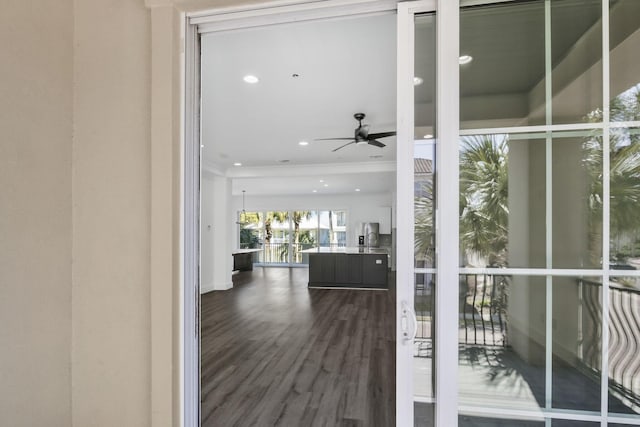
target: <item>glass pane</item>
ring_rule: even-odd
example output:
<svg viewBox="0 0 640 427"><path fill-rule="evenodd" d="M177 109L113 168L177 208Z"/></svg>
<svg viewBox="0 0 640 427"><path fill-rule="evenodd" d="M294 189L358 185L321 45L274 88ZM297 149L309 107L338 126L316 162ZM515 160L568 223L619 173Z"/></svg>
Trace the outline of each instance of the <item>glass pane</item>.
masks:
<svg viewBox="0 0 640 427"><path fill-rule="evenodd" d="M554 133L552 151L553 160L552 179L552 202L553 220L552 224L553 254L552 267L557 268L602 268L602 242L602 135L600 131L588 132L580 132Z"/></svg>
<svg viewBox="0 0 640 427"><path fill-rule="evenodd" d="M292 262L298 264L308 264L308 253L300 253L302 251L316 247L318 239L318 216L317 211L308 211L294 211L292 216L293 230L293 249L294 247Z"/></svg>
<svg viewBox="0 0 640 427"><path fill-rule="evenodd" d="M640 3L636 0L611 0L610 5L610 68L611 116L611 121L635 121L640 120L639 96L640 86L640 58L637 53L640 45L640 22L638 18L640 14Z"/></svg>
<svg viewBox="0 0 640 427"><path fill-rule="evenodd" d="M461 415L459 417L459 427L496 427L500 426L507 427L511 427L515 426L522 427L541 427L546 425L545 421L521 419L489 418L467 416ZM595 427L600 426L600 422L567 420L549 419L551 427ZM611 427L613 424L609 424Z"/></svg>
<svg viewBox="0 0 640 427"><path fill-rule="evenodd" d="M319 221L317 242L320 247L333 247L331 248L344 247L347 245L347 211L334 211L328 210L319 212Z"/></svg>
<svg viewBox="0 0 640 427"><path fill-rule="evenodd" d="M263 216L261 212L243 212L245 211L239 213L240 237L239 241L241 249L250 249L259 248L263 238Z"/></svg>
<svg viewBox="0 0 640 427"><path fill-rule="evenodd" d="M464 415L459 415L458 420L458 427L512 427L516 426L521 427L544 427L546 422L542 421L519 419L497 418L480 417Z"/></svg>
<svg viewBox="0 0 640 427"><path fill-rule="evenodd" d="M433 404L418 402L414 402L414 427L430 427L434 426L434 406Z"/></svg>
<svg viewBox="0 0 640 427"><path fill-rule="evenodd" d="M552 372L552 407L557 408L600 412L601 404L601 375L602 293L601 279L569 277L555 277L552 280L553 296L552 335L553 339Z"/></svg>
<svg viewBox="0 0 640 427"><path fill-rule="evenodd" d="M637 355L640 351L640 277L612 277L609 289L609 335L609 412L623 414L640 414L640 359Z"/></svg>
<svg viewBox="0 0 640 427"><path fill-rule="evenodd" d="M435 268L435 212L434 208L435 192L434 172L435 152L435 140L431 140L416 141L414 145L414 214L415 226L414 230L415 256L415 268Z"/></svg>
<svg viewBox="0 0 640 427"><path fill-rule="evenodd" d="M612 269L625 270L636 270L640 265L640 215L638 214L640 206L640 129L636 128L632 129L623 128L621 129L613 129L610 136L610 238L610 265ZM635 106L640 110L640 103Z"/></svg>
<svg viewBox="0 0 640 427"><path fill-rule="evenodd" d="M415 139L432 139L435 132L435 121L436 117L435 110L436 53L435 38L435 15L431 14L424 14L415 17L415 24L414 87L414 111Z"/></svg>
<svg viewBox="0 0 640 427"><path fill-rule="evenodd" d="M529 124L531 114L539 114L537 110L541 104L544 109L545 48L544 35L544 1L517 2L462 9L460 15L460 55L470 57L471 61L460 66L460 120L462 129L512 126ZM541 103L531 98L541 84L543 89Z"/></svg>
<svg viewBox="0 0 640 427"><path fill-rule="evenodd" d="M567 420L562 420L554 419L551 423L551 427L597 427L602 424L599 422L585 421ZM607 424L610 426L612 424Z"/></svg>
<svg viewBox="0 0 640 427"><path fill-rule="evenodd" d="M415 107L414 178L414 265L416 269L414 277L414 308L417 320L417 331L414 343L414 396L434 398L434 359L433 354L434 332L434 311L436 275L423 269L435 268L435 209L436 197L435 190L436 152L434 135L435 129L435 14L426 14L415 17ZM433 425L433 405L416 404L415 425Z"/></svg>
<svg viewBox="0 0 640 427"><path fill-rule="evenodd" d="M289 237L290 231L289 216L289 212L285 211L270 211L266 213L265 220L263 262L268 263L288 263L289 255Z"/></svg>
<svg viewBox="0 0 640 427"><path fill-rule="evenodd" d="M597 268L601 267L602 193L602 140L601 133L583 132L561 132L552 134L548 144L544 133L530 134L506 134L461 136L460 163L460 244L462 265L470 267L571 268ZM551 193L552 241L552 258L548 257L546 239L547 193ZM551 155L551 187L547 189L547 153Z"/></svg>
<svg viewBox="0 0 640 427"><path fill-rule="evenodd" d="M579 123L587 121L596 121L594 112L602 112L602 0L552 0L551 5L551 44L552 96L552 123ZM532 98L544 100L544 85L539 85L532 92ZM537 120L534 124L544 124L543 115L541 120Z"/></svg>
<svg viewBox="0 0 640 427"><path fill-rule="evenodd" d="M522 276L460 275L459 343L459 400L461 405L538 410L545 405L545 313L546 289L544 277Z"/></svg>
<svg viewBox="0 0 640 427"><path fill-rule="evenodd" d="M415 292L414 299L415 311L417 322L417 332L414 341L414 395L421 397L434 397L434 361L433 354L434 332L435 322L434 324L435 293L436 275L429 273L415 273Z"/></svg>
<svg viewBox="0 0 640 427"><path fill-rule="evenodd" d="M460 234L461 262L463 266L476 267L545 267L545 143L539 136L527 139L523 136L512 137L505 134L466 136L461 137L460 160Z"/></svg>

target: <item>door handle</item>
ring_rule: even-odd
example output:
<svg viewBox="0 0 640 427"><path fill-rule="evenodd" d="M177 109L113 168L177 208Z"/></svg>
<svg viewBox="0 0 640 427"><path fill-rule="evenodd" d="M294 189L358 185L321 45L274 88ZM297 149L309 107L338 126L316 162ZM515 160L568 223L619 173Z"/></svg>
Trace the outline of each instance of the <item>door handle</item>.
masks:
<svg viewBox="0 0 640 427"><path fill-rule="evenodd" d="M401 306L401 312L400 321L401 325L402 337L405 343L411 342L415 339L417 332L417 319L415 313L406 301L402 301ZM409 320L411 320L411 329L409 326Z"/></svg>

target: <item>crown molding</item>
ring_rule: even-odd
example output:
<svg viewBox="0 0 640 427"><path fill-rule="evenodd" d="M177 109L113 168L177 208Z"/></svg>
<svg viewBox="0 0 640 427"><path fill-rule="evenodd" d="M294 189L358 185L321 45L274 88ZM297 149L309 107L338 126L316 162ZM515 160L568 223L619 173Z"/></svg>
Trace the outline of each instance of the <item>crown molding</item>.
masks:
<svg viewBox="0 0 640 427"><path fill-rule="evenodd" d="M334 174L350 174L380 172L394 172L396 169L396 161L386 161L382 162L337 163L327 164L286 165L274 166L244 167L237 167L226 169L226 176L232 178L249 178L272 177L316 176L326 176Z"/></svg>
<svg viewBox="0 0 640 427"><path fill-rule="evenodd" d="M144 2L146 7L151 9L153 8L170 7L174 7L176 1L172 0L145 0Z"/></svg>
<svg viewBox="0 0 640 427"><path fill-rule="evenodd" d="M210 162L205 159L203 159L202 164L202 171L217 176L226 176L225 170L220 168L216 165Z"/></svg>

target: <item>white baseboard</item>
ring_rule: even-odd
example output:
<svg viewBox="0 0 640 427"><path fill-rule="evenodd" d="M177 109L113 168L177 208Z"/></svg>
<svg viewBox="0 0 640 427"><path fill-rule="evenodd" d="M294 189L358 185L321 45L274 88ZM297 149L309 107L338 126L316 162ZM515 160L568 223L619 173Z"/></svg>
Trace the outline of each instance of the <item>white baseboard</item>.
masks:
<svg viewBox="0 0 640 427"><path fill-rule="evenodd" d="M203 294L213 291L223 290L227 290L232 288L234 284L230 281L231 282L223 283L216 283L210 282L206 284L203 284L200 288L200 293Z"/></svg>
<svg viewBox="0 0 640 427"><path fill-rule="evenodd" d="M213 283L209 283L205 284L202 284L200 288L200 293L203 294L214 290L214 288Z"/></svg>

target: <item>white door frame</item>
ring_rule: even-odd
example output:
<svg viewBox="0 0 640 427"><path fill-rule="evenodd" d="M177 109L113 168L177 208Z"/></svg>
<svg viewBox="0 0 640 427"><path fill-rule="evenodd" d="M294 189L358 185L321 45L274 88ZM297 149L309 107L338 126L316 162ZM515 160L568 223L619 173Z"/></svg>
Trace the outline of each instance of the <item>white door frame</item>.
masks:
<svg viewBox="0 0 640 427"><path fill-rule="evenodd" d="M435 405L435 426L457 426L457 359L458 359L457 328L458 328L458 198L459 63L459 0L419 0L398 4L397 213L409 225L397 230L397 316L406 317L397 322L397 335L396 409L398 426L412 425L414 423L413 340L403 336L407 331L403 324L411 323L406 313L414 307L414 75L415 32L415 15L436 10L436 268L423 271L436 274L434 355L435 358L435 396L438 404ZM436 399L419 399L425 403L436 403Z"/></svg>
<svg viewBox="0 0 640 427"><path fill-rule="evenodd" d="M458 56L459 0L423 0L398 3L394 0L328 0L319 2L276 2L247 7L237 7L185 14L184 100L185 128L183 177L184 181L183 268L184 287L182 347L183 365L181 419L185 426L198 426L200 418L199 311L199 177L200 169L199 98L199 34L243 28L353 15L398 11L397 178L398 217L405 226L398 229L397 275L397 315L396 324L400 326L401 306L403 301L413 308L414 267L413 259L413 55L414 14L438 10L437 41L437 76L448 76L437 83L437 111L448 111L437 115L437 157L440 165L448 165L438 170L437 193L440 197L436 213L436 251L438 262L438 287L436 307L455 307L454 310L438 310L435 350L436 364L436 426L457 426L457 370L458 238L452 238L458 234L458 193L450 184L458 182ZM398 426L413 425L413 343L402 339L402 332L397 325L396 393L396 418Z"/></svg>

